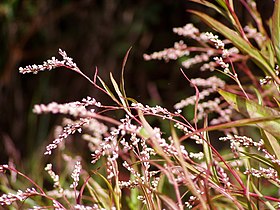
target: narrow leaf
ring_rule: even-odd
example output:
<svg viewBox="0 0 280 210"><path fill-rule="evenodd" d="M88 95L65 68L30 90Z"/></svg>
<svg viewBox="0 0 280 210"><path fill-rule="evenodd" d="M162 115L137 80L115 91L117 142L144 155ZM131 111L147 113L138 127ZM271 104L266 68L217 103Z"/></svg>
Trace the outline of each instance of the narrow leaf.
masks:
<svg viewBox="0 0 280 210"><path fill-rule="evenodd" d="M114 88L117 94L120 99L123 106L127 111L128 108L128 104L125 98L122 94L111 72L110 74L110 78Z"/></svg>
<svg viewBox="0 0 280 210"><path fill-rule="evenodd" d="M271 31L271 37L272 41L276 56L278 63L279 66L280 62L280 2L279 0L275 0L274 7L274 11L272 16Z"/></svg>
<svg viewBox="0 0 280 210"><path fill-rule="evenodd" d="M208 1L192 0L188 0L199 4L201 4L208 7L213 9L217 11L219 13L225 17L226 17L226 13L219 8L219 7L212 3ZM226 4L224 3L223 7L226 8Z"/></svg>
<svg viewBox="0 0 280 210"><path fill-rule="evenodd" d="M267 117L280 116L280 113L276 110L268 107L262 106L253 101L248 100L244 98L228 92L221 90L219 90L219 92L229 104L230 104L238 111L247 117L252 118L258 118ZM280 120L278 119L276 120L257 123L258 126L276 137L280 137Z"/></svg>
<svg viewBox="0 0 280 210"><path fill-rule="evenodd" d="M217 3L225 9L227 9L227 6L224 0L216 0Z"/></svg>
<svg viewBox="0 0 280 210"><path fill-rule="evenodd" d="M275 55L274 50L275 52L274 48L273 43L269 42L266 47L267 48L265 48L267 52L267 56L269 61L271 65L271 66L275 66Z"/></svg>
<svg viewBox="0 0 280 210"><path fill-rule="evenodd" d="M116 98L112 92L102 79L99 77L98 78L104 88L108 94L115 102L119 103L119 102Z"/></svg>
<svg viewBox="0 0 280 210"><path fill-rule="evenodd" d="M95 179L91 178L87 184L87 187L90 194L92 198L92 199L96 200L100 208L110 209L110 206L108 202L109 200L110 202L110 198L107 191L102 187L99 184Z"/></svg>
<svg viewBox="0 0 280 210"><path fill-rule="evenodd" d="M262 131L262 138L264 142L265 146L269 153L275 156L276 158L276 159L280 160L280 151L279 138L275 138L274 136L269 133L265 131ZM280 166L278 164L274 163L271 164L273 164L275 169L277 170L278 174L280 174Z"/></svg>
<svg viewBox="0 0 280 210"><path fill-rule="evenodd" d="M153 146L156 152L164 158L169 164L171 160L167 158L162 148L159 144L157 139L155 137L156 134L154 130L147 121L144 116L142 111L138 110L138 115L142 124L143 128L140 130L139 135L144 138L150 138L152 140Z"/></svg>
<svg viewBox="0 0 280 210"><path fill-rule="evenodd" d="M219 183L219 179L217 173L216 168L213 163L214 162L213 153L211 147L209 145L211 144L210 139L208 133L208 131L204 131L203 134L205 141L203 141L203 149L204 155L206 162L207 166L212 173L213 175L213 179L217 184ZM204 123L204 127L208 127L207 120L207 118L206 118Z"/></svg>
<svg viewBox="0 0 280 210"><path fill-rule="evenodd" d="M133 47L130 47L125 56L122 64L121 78L120 83L120 89L124 97L126 98L125 88L124 81L124 73L125 67L128 57L129 54L132 48Z"/></svg>
<svg viewBox="0 0 280 210"><path fill-rule="evenodd" d="M120 208L120 202L118 197L114 191L112 184L108 181L108 179L101 174L97 172L95 173L98 174L100 176L107 186L109 191L112 196L112 200L113 199L116 206L116 209L119 210Z"/></svg>
<svg viewBox="0 0 280 210"><path fill-rule="evenodd" d="M256 160L256 161L265 165L269 167L273 167L273 166L266 158L261 156L257 154L253 154L243 151L241 151L239 152L245 156L241 159L246 158L250 158ZM235 161L237 160L232 160Z"/></svg>

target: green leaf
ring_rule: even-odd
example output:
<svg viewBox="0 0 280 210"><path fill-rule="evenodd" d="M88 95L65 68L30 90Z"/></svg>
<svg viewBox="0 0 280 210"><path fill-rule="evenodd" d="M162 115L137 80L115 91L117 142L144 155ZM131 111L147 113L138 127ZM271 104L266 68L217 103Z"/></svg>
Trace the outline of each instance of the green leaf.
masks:
<svg viewBox="0 0 280 210"><path fill-rule="evenodd" d="M149 138L150 136L150 135L143 126L139 131L140 136L143 138Z"/></svg>
<svg viewBox="0 0 280 210"><path fill-rule="evenodd" d="M133 188L130 191L130 195L127 195L126 197L126 201L130 209L134 209L136 205L137 206L141 206L141 202L137 197L139 196L140 192L139 193L139 188L135 188L137 187ZM135 178L131 173L130 178L130 180L134 180Z"/></svg>
<svg viewBox="0 0 280 210"><path fill-rule="evenodd" d="M261 134L262 134L262 138L264 142L266 148L270 154L275 155L278 160L280 159L280 152L279 137L277 138L272 135L269 133L265 131L262 131ZM280 174L280 166L278 164L274 163L271 164L273 164L275 169L277 170L278 174Z"/></svg>
<svg viewBox="0 0 280 210"><path fill-rule="evenodd" d="M204 13L192 10L187 10L190 12L200 17L204 22L230 40L235 46L236 47L243 52L249 55L256 64L257 65L267 74L275 78L276 76L274 72L273 68L260 52L255 48L248 42L241 37L238 33L216 20L209 16Z"/></svg>
<svg viewBox="0 0 280 210"><path fill-rule="evenodd" d="M258 90L258 88L257 90L254 86L253 89L256 95L258 100L258 104L261 105L263 104L263 99L261 94Z"/></svg>
<svg viewBox="0 0 280 210"><path fill-rule="evenodd" d="M120 99L122 104L125 109L125 110L129 109L128 107L128 103L126 99L121 92L114 78L113 77L112 73L110 73L110 78L116 92Z"/></svg>
<svg viewBox="0 0 280 210"><path fill-rule="evenodd" d="M249 118L257 118L274 117L272 116L278 117L280 116L280 112L274 109L268 107L262 106L257 103L253 101L248 100L244 98L228 92L221 90L219 90L219 92L229 104L230 104L238 111L244 115ZM279 119L271 121L267 121L256 123L258 126L276 137L280 137L280 121Z"/></svg>
<svg viewBox="0 0 280 210"><path fill-rule="evenodd" d="M273 43L269 42L268 41L267 47L266 45L265 49L267 53L267 58L269 61L271 66L275 66L275 56Z"/></svg>
<svg viewBox="0 0 280 210"><path fill-rule="evenodd" d="M227 6L224 0L216 0L217 3L225 9L227 9Z"/></svg>
<svg viewBox="0 0 280 210"><path fill-rule="evenodd" d="M119 102L116 98L112 92L102 79L98 76L98 78L104 88L108 94L115 102L119 103Z"/></svg>
<svg viewBox="0 0 280 210"><path fill-rule="evenodd" d="M124 81L124 72L126 63L128 58L129 52L130 52L132 47L130 47L125 56L122 64L121 78L120 85L120 89L124 97L126 98L125 88Z"/></svg>
<svg viewBox="0 0 280 210"><path fill-rule="evenodd" d="M217 6L215 4L211 3L208 1L192 0L188 0L190 1L201 4L208 7L213 9L217 11L219 13L225 17L226 17L226 13ZM221 7L226 8L226 4L223 2L221 3L225 4Z"/></svg>
<svg viewBox="0 0 280 210"><path fill-rule="evenodd" d="M274 11L272 16L272 20L270 28L271 28L271 37L272 41L276 56L278 64L279 66L280 62L280 1L278 0L276 0L274 4Z"/></svg>
<svg viewBox="0 0 280 210"><path fill-rule="evenodd" d="M213 179L217 184L219 183L219 179L218 177L216 168L213 163L214 161L212 149L209 145L211 145L210 139L207 131L206 130L203 134L205 141L203 141L203 149L204 155L208 169L213 175ZM207 120L205 120L204 127L208 127L207 122Z"/></svg>
<svg viewBox="0 0 280 210"><path fill-rule="evenodd" d="M100 176L107 186L111 196L113 197L110 199L114 200L114 204L115 204L117 210L120 210L121 209L120 204L120 200L119 200L120 198L119 197L114 190L112 184L108 181L106 177L105 177L101 174L98 172L95 173Z"/></svg>
<svg viewBox="0 0 280 210"><path fill-rule="evenodd" d="M245 156L241 158L243 159L244 158L250 158L256 160L256 161L265 165L269 167L273 167L273 165L264 157L257 154L252 154L245 151L241 151L239 152ZM235 159L232 161L236 161Z"/></svg>
<svg viewBox="0 0 280 210"><path fill-rule="evenodd" d="M251 118L255 118L275 116L279 117L280 113L274 109L268 107L262 106L253 101L248 100L244 98L228 92L219 89L219 92L229 104L230 104L238 111L247 117ZM280 147L279 143L280 135L280 121L278 118L277 120L260 122L261 123L256 123L260 128L265 147L270 154L275 155L277 159L280 159ZM276 164L272 163L279 174L280 170L280 166Z"/></svg>
<svg viewBox="0 0 280 210"><path fill-rule="evenodd" d="M100 208L102 208L109 209L111 205L110 202L111 199L110 198L108 194L107 190L106 190L100 186L99 182L94 179L95 178L91 178L88 183L86 183L88 190L92 198L92 199L96 200Z"/></svg>

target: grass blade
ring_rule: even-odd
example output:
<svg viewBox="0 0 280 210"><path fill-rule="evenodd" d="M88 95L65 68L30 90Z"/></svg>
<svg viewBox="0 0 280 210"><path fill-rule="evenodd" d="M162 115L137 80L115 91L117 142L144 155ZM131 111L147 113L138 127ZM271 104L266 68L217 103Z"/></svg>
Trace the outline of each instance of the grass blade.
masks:
<svg viewBox="0 0 280 210"><path fill-rule="evenodd" d="M128 103L125 97L120 90L117 84L117 83L114 78L111 72L110 74L110 78L116 93L117 93L118 96L123 106L126 111L129 110Z"/></svg>
<svg viewBox="0 0 280 210"><path fill-rule="evenodd" d="M125 56L122 64L121 76L120 85L120 90L122 93L124 97L125 99L126 97L126 95L124 81L124 73L125 67L128 57L129 54L132 48L133 47L130 47ZM128 104L127 105L128 107Z"/></svg>
<svg viewBox="0 0 280 210"><path fill-rule="evenodd" d="M271 27L270 25L271 31L271 37L272 41L276 56L279 65L280 63L280 1L278 0L276 0L274 4L274 11L272 16Z"/></svg>
<svg viewBox="0 0 280 210"><path fill-rule="evenodd" d="M262 131L262 138L264 142L265 146L267 150L270 154L275 155L275 156L279 161L280 157L280 152L279 138L275 138L274 136L269 133L265 131ZM277 170L278 174L280 174L280 166L278 164L274 163L272 163L275 169Z"/></svg>
<svg viewBox="0 0 280 210"><path fill-rule="evenodd" d="M225 17L226 17L226 13L217 6L216 5L212 3L207 1L203 1L203 2L199 0L188 0L199 4L203 4L201 5L206 6L213 9ZM224 5L225 6L226 6L225 2Z"/></svg>
<svg viewBox="0 0 280 210"><path fill-rule="evenodd" d="M252 118L258 118L269 117L280 116L280 113L276 110L269 107L262 106L257 103L236 95L222 90L219 90L219 92L229 104L230 104L239 112L247 117ZM280 137L280 121L278 118L277 120L262 122L256 124L263 129L276 137Z"/></svg>
<svg viewBox="0 0 280 210"><path fill-rule="evenodd" d="M112 92L102 79L99 77L98 78L99 80L106 91L109 96L116 102L119 104L119 102L116 98Z"/></svg>
<svg viewBox="0 0 280 210"><path fill-rule="evenodd" d="M208 145L211 145L210 139L208 133L208 131L204 131L206 132L203 132L204 139L207 141L203 141L203 149L204 155L206 162L207 166L212 173L213 175L213 179L218 185L219 181L219 180L216 169L213 163L214 158L213 157L213 153L211 147ZM207 122L207 120L205 120L204 126L205 128L208 127Z"/></svg>

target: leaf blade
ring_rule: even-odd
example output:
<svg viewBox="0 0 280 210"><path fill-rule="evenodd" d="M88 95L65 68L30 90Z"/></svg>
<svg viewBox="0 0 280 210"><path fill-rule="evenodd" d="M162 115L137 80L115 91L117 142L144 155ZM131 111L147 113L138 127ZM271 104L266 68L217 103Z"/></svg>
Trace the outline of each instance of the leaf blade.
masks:
<svg viewBox="0 0 280 210"><path fill-rule="evenodd" d="M256 103L257 102L250 101L244 98L228 92L221 90L217 91L223 96L225 100L235 108L239 112L247 117L252 118L262 118L267 117L280 116L280 113L276 110L269 107L262 106ZM280 137L280 121L278 118L277 120L262 122L256 123L259 127L263 129L276 137Z"/></svg>
<svg viewBox="0 0 280 210"><path fill-rule="evenodd" d="M272 41L276 56L279 65L280 63L280 1L278 0L276 0L274 4L274 9L272 17L272 23L270 27L271 27L271 37Z"/></svg>
<svg viewBox="0 0 280 210"><path fill-rule="evenodd" d="M102 79L98 76L98 79L104 88L107 93L112 99L113 100L117 103L119 103L119 102L110 89Z"/></svg>

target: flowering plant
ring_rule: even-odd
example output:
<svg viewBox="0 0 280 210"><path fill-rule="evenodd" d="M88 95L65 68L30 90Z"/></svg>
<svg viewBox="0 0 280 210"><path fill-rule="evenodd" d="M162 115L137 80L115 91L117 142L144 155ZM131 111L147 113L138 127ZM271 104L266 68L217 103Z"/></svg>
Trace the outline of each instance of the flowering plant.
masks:
<svg viewBox="0 0 280 210"><path fill-rule="evenodd" d="M199 11L189 11L199 17L225 38L221 39L212 32L200 32L192 23L180 28L174 28L175 33L184 37L194 39L199 45L190 47L182 41L175 43L174 47L155 53L143 55L146 60L157 59L172 60L183 59L181 72L197 93L177 103L174 112L160 106L143 105L125 94L124 70L129 51L124 58L119 85L110 73L113 90L98 76L97 69L92 79L84 74L68 55L60 49L61 61L54 57L40 65L34 65L19 68L20 73L33 73L63 67L80 74L96 88L108 95L116 105L106 105L89 96L80 101L61 104L55 103L35 105L33 111L37 114L62 114L68 116L63 121L63 126L56 129L55 138L45 149L45 155L60 154L59 158L67 165L66 173L72 170L70 182L64 173L58 174L55 169L54 164L48 163L45 168L53 183L53 190L45 189L11 165L0 165L0 172L10 171L11 176L18 175L29 181L32 187L14 192L6 185L5 193L0 198L0 205L13 205L19 207L19 201L26 201L24 207L36 209L122 209L124 206L131 209L239 209L278 209L280 201L278 191L280 184L279 174L280 170L280 147L279 143L280 133L280 115L278 109L279 88L278 67L280 56L279 44L280 40L280 2L276 0L272 18L271 39L264 29L254 1L240 1L252 16L257 29L248 26L242 27L235 12L233 1L224 0L208 1L191 0L215 10L229 21L233 29ZM92 156L91 164L95 166L91 171L80 156L72 157L65 152L65 140L75 133L82 133L81 138L88 143L88 152ZM216 70L232 79L237 85L228 84L217 75L206 78L189 79L184 71L201 62L201 71ZM242 126L255 126L260 132L256 140L248 136L242 135ZM152 117L169 123L170 135L163 129L155 126L148 120ZM226 154L214 147L214 140L229 142L230 148ZM181 110L190 105L194 106L194 117L189 121ZM251 60L265 76L259 79L252 71L252 67L247 63ZM223 135L218 139L212 139L209 134L215 130L223 131ZM121 118L105 115L111 111L122 112ZM195 142L200 151L194 152L188 142ZM241 72L249 77L250 82L240 79ZM190 57L197 52L201 54ZM249 134L254 130L248 128ZM210 117L213 112L215 117Z"/></svg>

